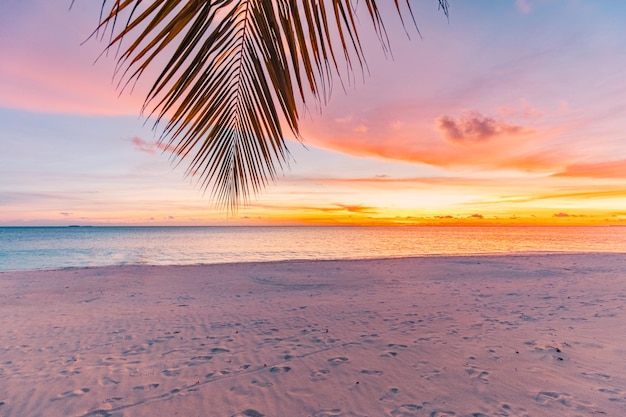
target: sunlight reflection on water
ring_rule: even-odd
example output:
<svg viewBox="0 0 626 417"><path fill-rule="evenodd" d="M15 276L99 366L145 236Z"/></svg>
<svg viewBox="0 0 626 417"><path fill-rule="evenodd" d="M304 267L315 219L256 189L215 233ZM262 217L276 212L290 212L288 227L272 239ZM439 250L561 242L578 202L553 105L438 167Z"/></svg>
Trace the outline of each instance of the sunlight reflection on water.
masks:
<svg viewBox="0 0 626 417"><path fill-rule="evenodd" d="M306 259L350 259L434 255L452 255L537 252L626 252L626 228L614 227L202 227L83 227L77 228L55 227L0 228L0 271L131 264L189 264Z"/></svg>

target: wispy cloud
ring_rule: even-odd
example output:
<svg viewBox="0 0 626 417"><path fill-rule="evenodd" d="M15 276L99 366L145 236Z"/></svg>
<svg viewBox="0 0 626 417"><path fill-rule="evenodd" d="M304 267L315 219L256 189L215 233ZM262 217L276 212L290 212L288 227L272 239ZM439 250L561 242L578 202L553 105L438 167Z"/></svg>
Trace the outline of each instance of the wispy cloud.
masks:
<svg viewBox="0 0 626 417"><path fill-rule="evenodd" d="M150 142L136 136L130 139L135 149L139 151L151 154L155 154L160 151L174 153L174 147L165 143L160 141L156 141Z"/></svg>
<svg viewBox="0 0 626 417"><path fill-rule="evenodd" d="M155 154L157 149L157 144L153 142L148 142L143 139L139 137L133 137L131 140L132 144L133 144L135 149L141 152L143 152L151 154Z"/></svg>
<svg viewBox="0 0 626 417"><path fill-rule="evenodd" d="M568 166L561 172L554 174L554 176L561 177L576 177L599 178L626 178L626 160L621 160L574 164Z"/></svg>
<svg viewBox="0 0 626 417"><path fill-rule="evenodd" d="M353 205L337 204L337 206L341 209L351 213L374 213L378 210L375 209L377 208L360 205Z"/></svg>

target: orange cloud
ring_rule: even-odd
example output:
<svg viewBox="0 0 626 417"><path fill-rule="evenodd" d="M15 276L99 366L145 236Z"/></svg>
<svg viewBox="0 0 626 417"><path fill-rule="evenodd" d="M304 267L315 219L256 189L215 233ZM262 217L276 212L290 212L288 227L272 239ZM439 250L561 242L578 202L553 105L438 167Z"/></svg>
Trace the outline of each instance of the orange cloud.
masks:
<svg viewBox="0 0 626 417"><path fill-rule="evenodd" d="M436 116L429 120L420 120L405 111L391 115L388 110L374 109L363 117L327 123L306 123L303 136L314 145L351 155L381 158L425 164L446 168L458 167L471 169L504 170L551 173L561 170L568 160L574 159L569 148L554 148L547 150L542 144L551 139L556 131L541 132L529 126L523 126L492 117L487 117L476 111L467 111L458 119L445 115ZM366 124L367 128L356 134L355 129Z"/></svg>
<svg viewBox="0 0 626 417"><path fill-rule="evenodd" d="M567 166L565 170L553 175L559 177L576 177L599 178L626 178L626 160L618 160L612 161L591 163L575 164Z"/></svg>
<svg viewBox="0 0 626 417"><path fill-rule="evenodd" d="M337 204L337 206L341 209L351 213L372 213L376 212L375 208L374 207L370 207L359 205L351 205Z"/></svg>
<svg viewBox="0 0 626 417"><path fill-rule="evenodd" d="M580 201L585 200L612 199L621 199L626 198L626 189L622 188L611 189L609 186L607 189L598 189L598 186L591 190L581 189L580 191L570 192L561 192L557 191L540 193L536 195L524 197L512 197L502 201L490 201L488 205L503 204L525 203L549 200L576 200Z"/></svg>
<svg viewBox="0 0 626 417"><path fill-rule="evenodd" d="M312 212L335 213L347 213L368 214L372 214L376 213L378 209L375 207L360 205L349 205L336 203L334 204L322 204L318 206L311 205L309 206L296 206L290 205L284 206L275 204L271 204L255 202L249 205L257 208L270 209L274 210L277 209L288 209L289 211L302 212Z"/></svg>
<svg viewBox="0 0 626 417"><path fill-rule="evenodd" d="M378 211L375 207L357 206L350 206L346 205L336 204L337 205L314 207L302 207L303 211L314 212L321 212L326 214L337 215L339 216L344 215L344 216L351 215L372 215L377 213Z"/></svg>

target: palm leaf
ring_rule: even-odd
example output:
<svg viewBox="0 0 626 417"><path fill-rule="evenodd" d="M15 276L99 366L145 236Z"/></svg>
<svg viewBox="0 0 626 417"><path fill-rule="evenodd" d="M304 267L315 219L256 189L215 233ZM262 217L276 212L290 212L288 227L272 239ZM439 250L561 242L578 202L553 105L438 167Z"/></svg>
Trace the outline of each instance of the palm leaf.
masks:
<svg viewBox="0 0 626 417"><path fill-rule="evenodd" d="M164 122L161 138L173 152L175 159L189 161L187 175L197 175L200 183L226 208L233 211L277 177L278 172L288 161L289 155L284 138L284 128L300 139L298 107L311 97L318 103L325 103L332 91L334 76L342 83L356 68L365 69L365 60L359 36L355 4L349 0L103 0L100 24L96 33L110 33L107 50L117 47L119 51L117 68L121 89L126 88L140 78L148 67L161 65L162 69L149 91L143 108L155 121L155 127ZM384 48L388 49L388 39L376 0L363 0L372 24ZM393 0L403 25L406 17L413 18L409 0L402 7L400 0ZM447 16L447 0L438 0L439 5Z"/></svg>

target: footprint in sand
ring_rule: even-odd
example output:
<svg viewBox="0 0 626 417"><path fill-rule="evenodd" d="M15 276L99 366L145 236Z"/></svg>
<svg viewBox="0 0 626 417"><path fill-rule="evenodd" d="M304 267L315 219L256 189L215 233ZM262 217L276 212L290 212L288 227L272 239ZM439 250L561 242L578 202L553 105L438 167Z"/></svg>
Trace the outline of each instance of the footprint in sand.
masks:
<svg viewBox="0 0 626 417"><path fill-rule="evenodd" d="M214 357L210 355L205 355L207 356L197 356L190 358L190 360L184 362L183 364L187 366L192 367L203 365L204 365L208 362Z"/></svg>
<svg viewBox="0 0 626 417"><path fill-rule="evenodd" d="M380 336L377 334L362 334L361 333L360 338L364 339L361 341L364 343L374 343L375 341L374 339L378 338Z"/></svg>
<svg viewBox="0 0 626 417"><path fill-rule="evenodd" d="M104 386L109 385L116 385L120 382L109 377L104 377L99 381L100 385Z"/></svg>
<svg viewBox="0 0 626 417"><path fill-rule="evenodd" d="M230 417L262 417L265 415L254 409L248 409L240 413L237 413Z"/></svg>
<svg viewBox="0 0 626 417"><path fill-rule="evenodd" d="M286 373L290 371L291 369L291 367L287 366L282 366L280 367L271 367L269 370L270 373Z"/></svg>
<svg viewBox="0 0 626 417"><path fill-rule="evenodd" d="M361 370L360 373L366 375L382 375L383 373L383 371L377 370Z"/></svg>
<svg viewBox="0 0 626 417"><path fill-rule="evenodd" d="M598 373L591 374L589 373L584 372L580 374L582 375L582 376L590 378L603 380L607 380L611 379L611 376L606 374Z"/></svg>
<svg viewBox="0 0 626 417"><path fill-rule="evenodd" d="M179 375L180 374L180 370L178 369L167 369L161 372L168 377L175 377Z"/></svg>
<svg viewBox="0 0 626 417"><path fill-rule="evenodd" d="M77 397L89 392L91 390L88 388L81 388L83 389L79 389L72 391L68 391L58 395L57 396L50 399L50 401L56 401L68 398Z"/></svg>
<svg viewBox="0 0 626 417"><path fill-rule="evenodd" d="M548 391L543 391L538 393L535 399L537 403L542 405L553 402L558 402L564 406L582 413L584 412L588 413L597 414L598 412L593 410L590 403L580 402L573 399L572 395L568 393L560 393Z"/></svg>
<svg viewBox="0 0 626 417"><path fill-rule="evenodd" d="M503 411L502 410L502 414L498 414L498 415L507 416L509 415L509 412L511 412L512 408L509 404L505 403L501 403L500 406L500 407Z"/></svg>
<svg viewBox="0 0 626 417"><path fill-rule="evenodd" d="M415 404L404 404L399 407L391 411L390 415L393 417L418 417L422 415L421 410L423 410L423 406Z"/></svg>
<svg viewBox="0 0 626 417"><path fill-rule="evenodd" d="M123 351L122 350L122 355L125 356L132 356L141 354L146 352L147 350L145 347L141 346L134 346L130 349Z"/></svg>
<svg viewBox="0 0 626 417"><path fill-rule="evenodd" d="M412 367L420 372L420 377L429 380L441 376L441 370L435 368L431 368L431 365L429 361L421 360L412 365Z"/></svg>
<svg viewBox="0 0 626 417"><path fill-rule="evenodd" d="M442 376L441 375L441 371L438 369L431 369L433 370L428 370L421 374L420 376L423 378L428 380Z"/></svg>
<svg viewBox="0 0 626 417"><path fill-rule="evenodd" d="M483 371L474 367L465 370L466 372L470 377L478 379L481 383L485 384L489 384L489 372L485 371Z"/></svg>
<svg viewBox="0 0 626 417"><path fill-rule="evenodd" d="M133 390L138 391L148 390L157 388L160 385L157 383L153 383L151 384L139 386L136 386L132 388Z"/></svg>
<svg viewBox="0 0 626 417"><path fill-rule="evenodd" d="M106 403L112 403L117 402L123 400L123 397L112 397L105 400L103 401Z"/></svg>
<svg viewBox="0 0 626 417"><path fill-rule="evenodd" d="M80 371L78 370L62 370L64 371L60 371L59 373L64 376L71 376L80 374Z"/></svg>
<svg viewBox="0 0 626 417"><path fill-rule="evenodd" d="M399 393L399 389L394 387L395 388L392 388L385 394L379 398L379 401L384 401L392 398Z"/></svg>
<svg viewBox="0 0 626 417"><path fill-rule="evenodd" d="M313 414L312 417L334 417L341 416L342 412L340 409L323 409L325 410L320 410Z"/></svg>
<svg viewBox="0 0 626 417"><path fill-rule="evenodd" d="M270 382L266 381L259 381L255 379L251 381L252 384L260 387L267 388L272 386L274 385Z"/></svg>
<svg viewBox="0 0 626 417"><path fill-rule="evenodd" d="M429 415L429 417L452 417L457 415L455 412L451 411L433 410Z"/></svg>
<svg viewBox="0 0 626 417"><path fill-rule="evenodd" d="M326 374L327 376L330 372L330 371L326 369L320 369L322 370L312 371L310 374L310 379L313 381L317 381L326 380Z"/></svg>
<svg viewBox="0 0 626 417"><path fill-rule="evenodd" d="M387 345L387 347L392 348L406 348L409 346L402 344L397 344L391 343Z"/></svg>
<svg viewBox="0 0 626 417"><path fill-rule="evenodd" d="M349 359L345 357L334 357L336 358L331 358L326 361L331 364L333 366L341 365L341 364L349 362Z"/></svg>
<svg viewBox="0 0 626 417"><path fill-rule="evenodd" d="M556 401L567 407L572 407L571 401L569 399L570 395L566 393L560 393L554 392L542 391L537 394L535 401L539 404L545 404L551 402Z"/></svg>
<svg viewBox="0 0 626 417"><path fill-rule="evenodd" d="M228 375L232 372L231 371L230 369L222 369L222 370L214 372L209 372L208 374L204 375L204 378L207 379L211 378L215 376L221 376Z"/></svg>
<svg viewBox="0 0 626 417"><path fill-rule="evenodd" d="M625 402L626 400L626 396L624 396L622 391L618 389L602 388L601 387L598 391L604 394L605 394L609 395L608 400L614 402Z"/></svg>
<svg viewBox="0 0 626 417"><path fill-rule="evenodd" d="M214 357L210 355L205 355L203 356L195 356L190 358L190 360L194 362L197 361L208 361L212 359Z"/></svg>

